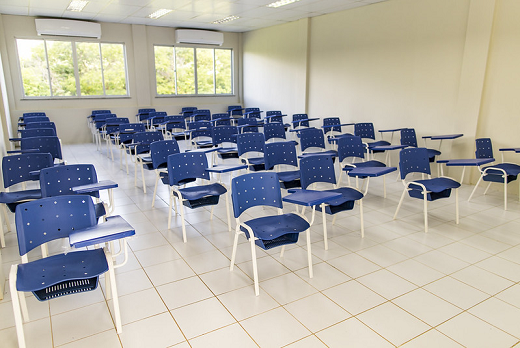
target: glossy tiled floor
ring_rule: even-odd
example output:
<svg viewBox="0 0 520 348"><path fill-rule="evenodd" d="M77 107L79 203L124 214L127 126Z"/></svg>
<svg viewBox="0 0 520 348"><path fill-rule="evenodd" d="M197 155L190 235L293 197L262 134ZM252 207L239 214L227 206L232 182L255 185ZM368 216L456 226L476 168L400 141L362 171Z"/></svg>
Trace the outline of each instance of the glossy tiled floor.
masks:
<svg viewBox="0 0 520 348"><path fill-rule="evenodd" d="M182 243L179 218L174 218L172 230L167 230L168 196L166 187L161 186L155 209L151 208L153 173L146 173L147 194L143 194L141 184L134 188L133 167L129 176L103 154L97 152L92 144L65 146L65 158L71 163L94 163L100 179L112 179L120 184L115 193L117 205L116 214L120 214L135 227L137 234L130 242L131 258L127 265L116 271L123 323L123 334L116 335L110 310L100 290L41 303L29 296L28 304L31 321L24 326L28 347L180 347L395 347L512 347L520 341L520 205L515 194L510 197L508 212L502 209L502 196L498 191L482 197L483 188L470 204L466 200L473 187L463 186L461 190L460 225L454 223L454 198L430 203L430 233L423 233L422 206L418 200L406 199L397 221L391 220L403 187L392 177L388 179L388 197L383 200L381 179L372 180L369 194L364 200L366 238L360 238L358 210L341 213L334 227L329 220L329 251L324 250L319 218L312 229L314 277L309 280L304 237L297 245L287 249L282 259L277 252L259 252L260 296L254 296L249 245L241 237L234 271L228 271L233 235L227 229L224 199L216 209L213 221L205 208L188 212L188 243ZM0 303L0 347L17 347L10 297L8 292ZM7 233L7 247L2 250L5 271L18 259L15 233Z"/></svg>

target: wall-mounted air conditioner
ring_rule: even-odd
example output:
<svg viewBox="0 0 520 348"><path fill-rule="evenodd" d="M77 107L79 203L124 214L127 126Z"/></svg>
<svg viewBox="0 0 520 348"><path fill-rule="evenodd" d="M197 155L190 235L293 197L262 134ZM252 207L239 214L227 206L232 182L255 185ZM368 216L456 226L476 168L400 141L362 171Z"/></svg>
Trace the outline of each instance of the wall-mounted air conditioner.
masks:
<svg viewBox="0 0 520 348"><path fill-rule="evenodd" d="M65 36L86 37L99 39L101 36L101 25L98 23L74 20L56 19L35 19L36 29L38 35L50 35Z"/></svg>
<svg viewBox="0 0 520 348"><path fill-rule="evenodd" d="M177 43L203 44L212 45L216 45L221 46L224 41L224 37L223 33L219 32L204 30L180 29L175 30L175 38Z"/></svg>

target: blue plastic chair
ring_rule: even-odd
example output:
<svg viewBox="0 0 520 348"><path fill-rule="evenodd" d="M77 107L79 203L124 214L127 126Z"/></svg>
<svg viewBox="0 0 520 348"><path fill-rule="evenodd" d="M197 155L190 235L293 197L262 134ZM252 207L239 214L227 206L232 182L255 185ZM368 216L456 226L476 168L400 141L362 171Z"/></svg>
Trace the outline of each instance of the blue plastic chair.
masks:
<svg viewBox="0 0 520 348"><path fill-rule="evenodd" d="M73 164L44 168L40 172L40 185L42 197L51 197L78 194L72 189L79 186L94 184L98 184L97 174L94 165L90 164ZM87 193L91 196L96 199L95 209L97 218L108 216L109 211L113 210L114 206L112 197L109 204L105 204L100 199L100 194L98 190Z"/></svg>
<svg viewBox="0 0 520 348"><path fill-rule="evenodd" d="M57 159L60 163L64 162L61 149L61 142L57 136L41 136L37 137L22 138L21 143L21 149L22 153L27 152L31 152L50 153L53 159L53 161Z"/></svg>
<svg viewBox="0 0 520 348"><path fill-rule="evenodd" d="M168 156L174 154L180 153L179 147L177 142L174 138L169 140L163 140L154 142L150 144L150 160L146 160L143 164L145 168L150 170L154 170L156 177L155 181L154 192L152 202L152 209L154 206L157 193L158 182L160 178L164 184L168 184L167 161Z"/></svg>
<svg viewBox="0 0 520 348"><path fill-rule="evenodd" d="M232 120L233 120L229 115L228 113L216 113L211 115L212 126L231 126L232 124Z"/></svg>
<svg viewBox="0 0 520 348"><path fill-rule="evenodd" d="M196 109L191 116L191 118L193 122L202 121L211 121L211 111L208 109Z"/></svg>
<svg viewBox="0 0 520 348"><path fill-rule="evenodd" d="M282 141L286 140L286 131L285 127L282 123L274 122L270 122L272 123L268 123L264 124L264 132L265 140L266 142L270 140L273 141Z"/></svg>
<svg viewBox="0 0 520 348"><path fill-rule="evenodd" d="M231 117L242 117L243 115L243 110L244 110L241 105L230 105L232 106L228 106L228 115Z"/></svg>
<svg viewBox="0 0 520 348"><path fill-rule="evenodd" d="M272 110L270 111L266 111L265 123L282 123L283 125L283 116L287 116L288 115L283 115L281 111L277 110Z"/></svg>
<svg viewBox="0 0 520 348"><path fill-rule="evenodd" d="M347 135L338 137L337 138L338 159L342 170L348 174L349 171L355 168L366 167L386 167L385 163L375 160L365 160L368 156L366 150L367 150L362 141L361 137L357 136L351 136ZM342 180L342 176L341 173L337 184L340 185ZM346 176L349 178L349 185L350 183L350 177Z"/></svg>
<svg viewBox="0 0 520 348"><path fill-rule="evenodd" d="M264 151L265 169L275 171L278 175L281 187L285 189L296 188L301 187L300 176L300 172L298 166L298 162L295 143L291 141L287 141L285 142L274 142L265 144Z"/></svg>
<svg viewBox="0 0 520 348"><path fill-rule="evenodd" d="M405 195L407 192L411 198L423 199L425 232L428 232L428 220L427 205L428 201L432 201L450 196L453 188L455 190L456 200L456 223L459 224L458 190L460 183L448 177L431 178L431 173L428 152L426 148L407 148L400 151L400 161L399 165L401 178L405 187L400 199L399 203L393 218L396 219L398 213ZM415 180L411 181L406 181L407 174L421 173L423 178L425 173L428 175L428 179Z"/></svg>
<svg viewBox="0 0 520 348"><path fill-rule="evenodd" d="M417 148L418 147L415 129L411 128L405 128L400 130L401 139L400 140L401 145L406 145L409 147L413 147ZM433 149L427 149L429 160L430 162L434 162L436 156L440 156L441 152L437 150Z"/></svg>
<svg viewBox="0 0 520 348"><path fill-rule="evenodd" d="M208 148L213 147L212 131L212 127L211 122L207 121L200 121L196 122L188 122L189 142L189 149L198 148L196 149L203 148Z"/></svg>
<svg viewBox="0 0 520 348"><path fill-rule="evenodd" d="M309 120L308 114L293 114L293 121L292 119L293 124L293 128L295 129L303 127L307 128L308 126L309 128L309 123L308 118Z"/></svg>
<svg viewBox="0 0 520 348"><path fill-rule="evenodd" d="M306 232L308 265L309 269L309 277L312 278L312 260L310 240L310 223L300 215L293 213L283 214L281 193L278 175L273 172L258 172L245 174L232 179L232 199L234 216L237 222L230 267L231 272L234 267L239 234L244 234L249 241L252 254L253 272L255 295L259 296L259 285L255 245L267 251L275 247L282 246L281 255L283 257L284 245L297 243L300 232ZM278 215L268 215L245 220L242 214L253 207L272 207L278 209ZM259 212L255 210L254 216L258 216Z"/></svg>
<svg viewBox="0 0 520 348"><path fill-rule="evenodd" d="M197 109L197 107L182 107L181 112L181 113L185 119L190 120L193 114Z"/></svg>
<svg viewBox="0 0 520 348"><path fill-rule="evenodd" d="M299 132L300 140L300 145L302 156L313 155L317 154L331 156L334 158L338 155L336 150L327 150L326 148L323 130L315 128L310 128L303 131Z"/></svg>
<svg viewBox="0 0 520 348"><path fill-rule="evenodd" d="M53 128L56 132L56 127L54 122L36 122L34 123L30 123L25 126L25 130L41 128Z"/></svg>
<svg viewBox="0 0 520 348"><path fill-rule="evenodd" d="M316 155L312 155L304 157L300 161L300 171L301 185L302 189L318 189L317 184L329 186L332 188L321 191L337 193L341 194L340 198L329 201L320 206L315 209L322 212L325 249L328 249L326 222L326 218L325 214L334 215L332 224L334 224L338 213L347 210L352 210L356 201L359 202L361 236L364 237L364 229L363 208L362 199L364 195L357 189L349 187L338 187L336 184L336 178L332 156Z"/></svg>
<svg viewBox="0 0 520 348"><path fill-rule="evenodd" d="M116 135L113 141L115 145L119 147L120 159L120 168L122 168L123 153L125 153L125 159L127 159L126 156L127 151L130 151L127 146L131 144L133 140L133 134L140 132L144 132L146 129L145 125L141 123L129 123L127 124L122 124L119 126L119 130ZM126 166L127 170L128 175L128 163Z"/></svg>
<svg viewBox="0 0 520 348"><path fill-rule="evenodd" d="M323 130L325 135L333 136L338 135L342 133L342 129L341 122L339 117L329 117L323 119Z"/></svg>
<svg viewBox="0 0 520 348"><path fill-rule="evenodd" d="M507 184L517 179L517 178L520 173L520 165L512 163L506 163L502 162L502 163L493 164L480 169L481 175L468 200L469 202L481 181L487 181L488 185L484 193L485 196L492 182L503 183L504 197L504 210L507 210ZM481 138L476 140L476 158L493 158L493 152L492 143L490 138Z"/></svg>
<svg viewBox="0 0 520 348"><path fill-rule="evenodd" d="M249 132L256 133L259 131L258 129L261 124L262 123L259 123L258 119L254 117L243 117L245 118L238 119L238 125L239 133L244 133Z"/></svg>
<svg viewBox="0 0 520 348"><path fill-rule="evenodd" d="M138 113L136 115L136 122L139 122L146 121L146 120L151 112L156 112L156 109L154 108L140 108L142 109L138 109Z"/></svg>
<svg viewBox="0 0 520 348"><path fill-rule="evenodd" d="M208 166L206 155L200 152L188 152L170 155L167 160L168 176L168 183L170 187L170 192L168 222L168 230L171 226L171 221L172 209L176 204L173 199L178 198L180 202L180 210L182 225L183 241L187 242L186 232L184 206L193 209L204 206L211 206L218 204L219 197L227 192L225 187L218 183L198 184L187 187L180 187L200 179L210 181L210 176L207 170ZM213 206L210 214L213 216Z"/></svg>
<svg viewBox="0 0 520 348"><path fill-rule="evenodd" d="M361 137L363 139L368 139L375 140L375 133L373 123L356 123L354 126L354 135ZM380 141L375 141L366 143L370 152L374 153L377 152L384 152L375 150L377 151L372 150L373 147L390 145L389 141L382 140L378 140Z"/></svg>
<svg viewBox="0 0 520 348"><path fill-rule="evenodd" d="M51 241L63 238L68 238L76 233L97 227L96 222L95 209L90 196L77 195L47 198L25 203L17 207L16 214L16 225L19 249L23 264L13 264L10 271L9 282L19 347L25 347L25 341L23 327L23 319L29 320L27 309L24 296L19 296L19 292L32 292L38 300L44 301L68 295L94 290L98 287L99 276L105 273L111 291L107 297L107 301L111 297L114 310L115 326L118 333L122 333L122 326L112 256L108 250L102 248L63 253L28 262L27 253L37 247Z"/></svg>
<svg viewBox="0 0 520 348"><path fill-rule="evenodd" d="M265 170L265 161L263 153L265 144L264 134L260 133L245 133L237 135L237 145L238 155L242 163L246 164L248 167L248 171L256 171Z"/></svg>
<svg viewBox="0 0 520 348"><path fill-rule="evenodd" d="M134 134L132 143L131 152L134 158L134 186L138 187L137 186L137 177L138 167L140 167L141 175L142 176L143 192L146 193L146 187L144 173L144 169L148 162L150 164L150 145L154 142L164 140L162 132L158 131L152 131L150 132L140 132Z"/></svg>
<svg viewBox="0 0 520 348"><path fill-rule="evenodd" d="M244 115L244 117L248 118L252 118L261 119L261 113L262 111L257 107L248 107L250 108L245 108Z"/></svg>
<svg viewBox="0 0 520 348"><path fill-rule="evenodd" d="M32 181L38 181L38 176L30 173L36 171L53 166L52 156L48 153L29 153L31 154L10 155L2 158L2 172L4 192L0 192L0 204L5 221L1 221L2 217L0 214L0 245L5 248L5 242L3 224L5 223L8 231L11 231L8 214L6 207L13 213L17 205L30 200L38 199L42 197L41 189L26 189L26 183ZM13 185L21 184L21 190L15 191L10 190Z"/></svg>
<svg viewBox="0 0 520 348"><path fill-rule="evenodd" d="M30 129L24 129L19 131L21 136L21 138L38 137L43 136L57 136L55 128L32 128Z"/></svg>
<svg viewBox="0 0 520 348"><path fill-rule="evenodd" d="M238 158L237 145L237 135L238 131L236 126L217 126L212 128L212 144L217 147L216 154L222 159Z"/></svg>

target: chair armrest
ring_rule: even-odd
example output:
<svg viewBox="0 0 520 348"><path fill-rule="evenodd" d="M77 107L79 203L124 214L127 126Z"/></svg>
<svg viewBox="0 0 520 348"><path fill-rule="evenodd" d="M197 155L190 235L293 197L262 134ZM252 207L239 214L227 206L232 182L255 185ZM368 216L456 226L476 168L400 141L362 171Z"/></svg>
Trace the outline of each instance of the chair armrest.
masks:
<svg viewBox="0 0 520 348"><path fill-rule="evenodd" d="M84 229L72 231L69 236L69 242L72 247L79 248L107 242L135 235L135 229L125 220L120 216L116 216L112 217L108 217L107 221Z"/></svg>
<svg viewBox="0 0 520 348"><path fill-rule="evenodd" d="M301 189L282 198L283 201L290 203L306 206L313 206L318 205L325 202L336 199L341 197L340 193L320 191L308 190Z"/></svg>
<svg viewBox="0 0 520 348"><path fill-rule="evenodd" d="M96 183L72 187L72 191L79 194L93 192L106 189L110 189L117 188L118 184L111 180L104 180Z"/></svg>

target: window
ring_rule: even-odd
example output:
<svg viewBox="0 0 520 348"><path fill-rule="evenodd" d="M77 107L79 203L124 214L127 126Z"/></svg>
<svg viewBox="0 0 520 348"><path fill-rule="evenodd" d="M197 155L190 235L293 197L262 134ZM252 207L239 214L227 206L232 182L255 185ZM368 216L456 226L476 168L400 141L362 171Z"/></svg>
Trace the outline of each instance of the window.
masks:
<svg viewBox="0 0 520 348"><path fill-rule="evenodd" d="M114 96L128 96L127 88L125 48L123 44L87 42L17 39L17 44L24 95L26 97L96 97Z"/></svg>
<svg viewBox="0 0 520 348"><path fill-rule="evenodd" d="M187 47L154 46L156 81L156 91L157 95L224 95L233 93L232 74L232 49L191 48Z"/></svg>

